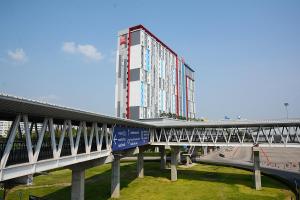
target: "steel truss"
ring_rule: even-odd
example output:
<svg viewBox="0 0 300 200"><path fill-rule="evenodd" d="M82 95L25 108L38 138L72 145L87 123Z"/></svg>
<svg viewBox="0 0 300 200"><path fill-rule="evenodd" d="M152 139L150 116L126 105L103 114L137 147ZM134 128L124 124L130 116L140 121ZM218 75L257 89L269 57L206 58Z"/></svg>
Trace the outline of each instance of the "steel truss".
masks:
<svg viewBox="0 0 300 200"><path fill-rule="evenodd" d="M110 156L111 152L112 127L108 128L107 124L100 124L96 122L77 121L65 119L66 120L57 120L54 118L49 118L45 117L42 121L38 121L30 120L29 116L25 114L19 114L14 119L10 128L3 153L2 152L0 167L0 181L2 181L22 176L56 168L71 165L82 162ZM15 142L20 139L20 137L26 137L22 139L26 143L27 151L12 151ZM48 141L50 145L50 155L43 156L42 144ZM13 157L21 158L20 154L24 154L27 158L27 162L22 159L14 163L10 164L8 161ZM36 135L37 138L35 144L33 139ZM15 136L19 136L17 140Z"/></svg>
<svg viewBox="0 0 300 200"><path fill-rule="evenodd" d="M208 128L210 127L196 128L167 128L153 129L151 132L151 136L150 141L151 145L172 145L177 146L181 145L188 146L249 146L258 145L262 147L300 147L300 125L288 125L282 126L274 124L273 126L264 127L260 126L246 127L216 127Z"/></svg>

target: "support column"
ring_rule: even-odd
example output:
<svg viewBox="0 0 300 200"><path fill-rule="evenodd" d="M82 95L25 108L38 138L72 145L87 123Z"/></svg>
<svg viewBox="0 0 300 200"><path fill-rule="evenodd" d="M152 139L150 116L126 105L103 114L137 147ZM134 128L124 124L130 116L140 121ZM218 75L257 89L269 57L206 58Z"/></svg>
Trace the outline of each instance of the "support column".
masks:
<svg viewBox="0 0 300 200"><path fill-rule="evenodd" d="M178 160L177 159L179 151L179 148L177 147L171 147L171 181L176 181L177 179L177 168L176 168L178 163L177 162Z"/></svg>
<svg viewBox="0 0 300 200"><path fill-rule="evenodd" d="M112 163L112 166L111 171L112 169L111 176L111 198L119 198L120 194L120 156L118 155L114 155L114 159Z"/></svg>
<svg viewBox="0 0 300 200"><path fill-rule="evenodd" d="M18 183L29 185L32 185L33 183L33 176L31 173L30 175L22 176L14 179L15 182Z"/></svg>
<svg viewBox="0 0 300 200"><path fill-rule="evenodd" d="M166 169L166 153L165 146L161 146L160 149L160 159L161 157L160 164L160 169L162 170Z"/></svg>
<svg viewBox="0 0 300 200"><path fill-rule="evenodd" d="M203 156L206 156L207 154L207 146L203 146Z"/></svg>
<svg viewBox="0 0 300 200"><path fill-rule="evenodd" d="M192 165L192 161L189 155L186 155L186 166L190 165L191 163Z"/></svg>
<svg viewBox="0 0 300 200"><path fill-rule="evenodd" d="M178 147L178 151L176 156L177 162L177 164L181 164L181 158L180 147Z"/></svg>
<svg viewBox="0 0 300 200"><path fill-rule="evenodd" d="M260 166L259 149L257 147L253 147L253 155L254 171L254 181L255 189L257 190L261 190L261 175Z"/></svg>
<svg viewBox="0 0 300 200"><path fill-rule="evenodd" d="M83 169L73 169L72 172L72 177L71 194L71 200L84 200L84 194L85 176L85 170Z"/></svg>
<svg viewBox="0 0 300 200"><path fill-rule="evenodd" d="M143 151L140 147L139 150L139 152L137 156L137 174L138 178L144 178L144 156Z"/></svg>

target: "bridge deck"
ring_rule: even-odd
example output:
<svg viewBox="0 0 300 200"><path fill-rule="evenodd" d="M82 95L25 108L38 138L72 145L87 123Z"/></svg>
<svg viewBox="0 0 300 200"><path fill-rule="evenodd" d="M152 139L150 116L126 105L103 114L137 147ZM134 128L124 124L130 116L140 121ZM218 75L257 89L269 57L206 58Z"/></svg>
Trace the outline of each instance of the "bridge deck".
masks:
<svg viewBox="0 0 300 200"><path fill-rule="evenodd" d="M158 118L156 119L146 119L140 120L143 122L150 125L161 128L229 128L238 127L242 128L253 127L268 127L276 125L277 126L299 126L300 122L300 119L285 119L263 120L229 120L207 121L186 121L174 119Z"/></svg>

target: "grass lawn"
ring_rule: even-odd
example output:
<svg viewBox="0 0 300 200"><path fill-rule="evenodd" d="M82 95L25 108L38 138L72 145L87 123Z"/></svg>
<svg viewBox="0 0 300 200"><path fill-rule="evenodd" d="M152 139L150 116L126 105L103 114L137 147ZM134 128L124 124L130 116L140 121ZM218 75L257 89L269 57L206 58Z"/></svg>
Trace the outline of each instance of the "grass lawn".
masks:
<svg viewBox="0 0 300 200"><path fill-rule="evenodd" d="M127 200L141 199L145 200L174 199L183 199L187 200L198 199L239 199L272 200L279 199L285 200L290 199L293 194L288 188L281 183L264 175L262 178L263 189L259 192L252 188L252 173L244 170L227 167L198 164L190 168L179 167L178 174L178 181L172 182L169 180L170 170L159 170L160 162L145 162L145 179L140 179L136 178L136 166L135 162L125 162L121 164L121 196L120 200ZM27 200L29 194L38 196L53 200L63 200L70 199L70 192L71 170L60 170L51 172L47 175L41 175L34 178L34 185L30 186L17 186L9 191L8 200L18 200L20 196ZM86 170L85 199L90 200L110 199L110 163L97 167Z"/></svg>

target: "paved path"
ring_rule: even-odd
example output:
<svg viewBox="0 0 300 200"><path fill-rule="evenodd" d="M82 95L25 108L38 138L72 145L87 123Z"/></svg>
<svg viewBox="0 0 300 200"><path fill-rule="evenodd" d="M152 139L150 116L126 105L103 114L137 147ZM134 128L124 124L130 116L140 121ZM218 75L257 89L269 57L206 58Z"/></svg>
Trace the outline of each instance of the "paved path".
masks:
<svg viewBox="0 0 300 200"><path fill-rule="evenodd" d="M223 158L219 156L220 152L219 151L215 151L203 157L197 158L196 161L199 162L211 164L218 164L226 166L232 166L241 168L249 170L253 170L253 163L245 161L240 161L232 159L227 158ZM262 173L269 175L275 176L285 181L293 188L295 188L295 179L299 184L300 182L300 173L295 171L289 171L287 170L270 167L265 166L261 166L261 169ZM249 154L245 152L247 151L241 151L240 155L247 155Z"/></svg>
<svg viewBox="0 0 300 200"><path fill-rule="evenodd" d="M300 154L300 149L296 148L260 148L260 157L261 165L264 166L272 167L286 170L291 171L299 172ZM230 159L240 161L252 162L252 149L248 147L224 147L226 148L222 148L219 152L225 156L223 157ZM214 156L215 158L215 154L211 154Z"/></svg>

